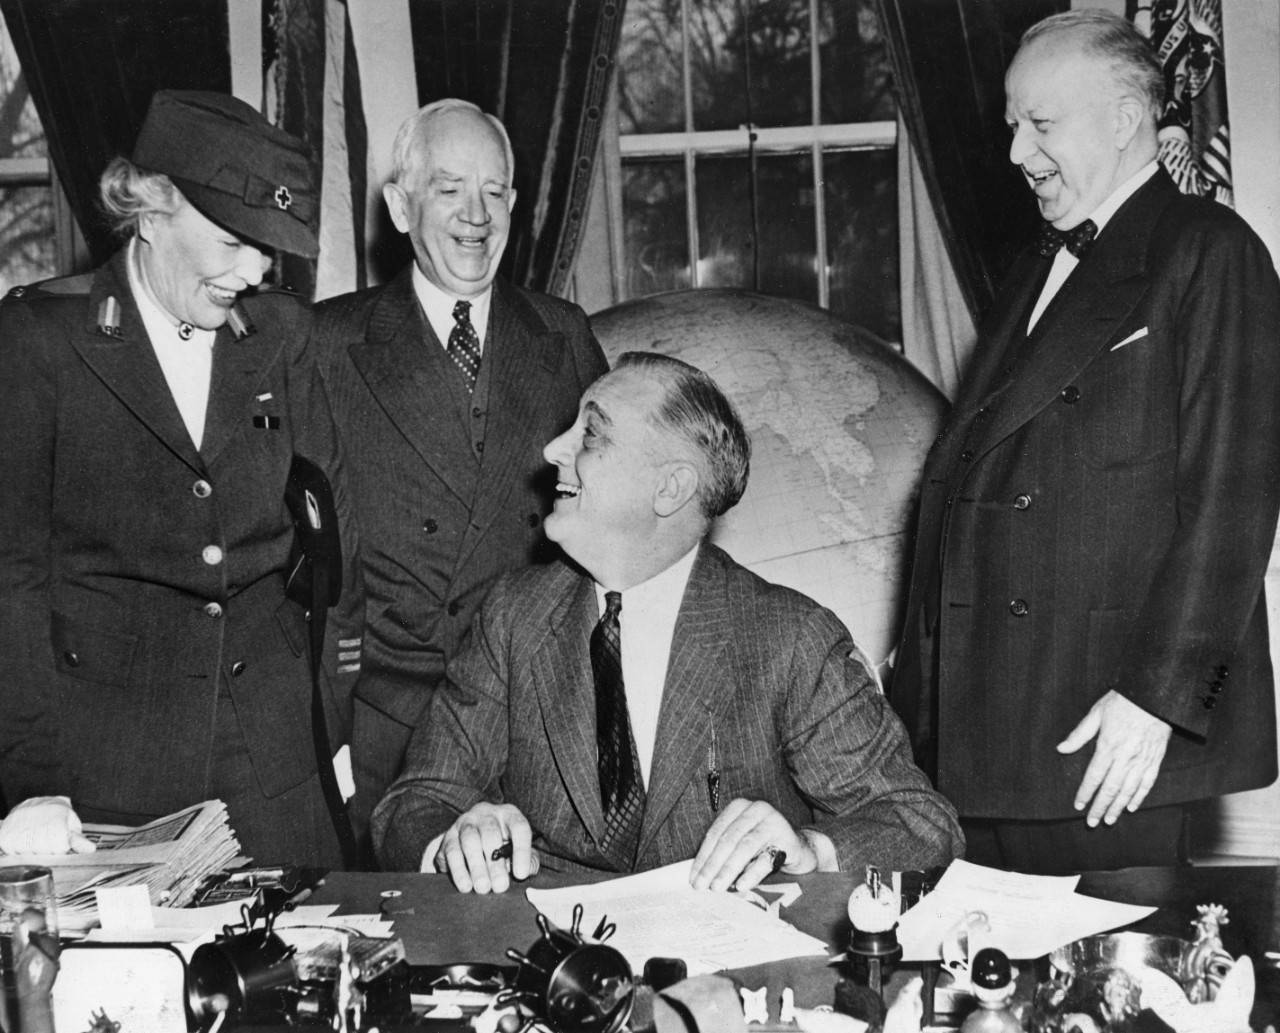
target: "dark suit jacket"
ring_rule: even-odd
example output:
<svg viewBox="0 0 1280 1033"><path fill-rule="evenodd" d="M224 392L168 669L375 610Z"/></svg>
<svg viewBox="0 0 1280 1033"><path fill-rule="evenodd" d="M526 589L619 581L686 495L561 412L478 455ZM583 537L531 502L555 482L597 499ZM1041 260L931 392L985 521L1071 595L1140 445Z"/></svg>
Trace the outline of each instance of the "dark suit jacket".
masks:
<svg viewBox="0 0 1280 1033"><path fill-rule="evenodd" d="M1267 250L1239 217L1219 204L1182 196L1162 170L1120 208L1027 338L1026 321L1049 263L1028 251L1019 261L981 335L971 372L926 463L905 634L891 694L920 748L931 752L936 704L937 784L963 815L1029 819L1067 817L1093 747L1063 758L1054 749L1100 696L1113 688L1175 728L1149 807L1265 785L1277 775L1273 690L1263 583L1280 507L1280 288Z"/></svg>
<svg viewBox="0 0 1280 1033"><path fill-rule="evenodd" d="M495 282L483 361L490 388L482 432L483 462L477 457L452 384L456 373L420 308L408 268L390 284L326 301L316 309L313 342L329 386L339 427L351 459L351 479L361 527L369 602L364 668L357 689L357 819L366 816L398 770L408 737L490 585L500 573L550 557L541 524L552 500L555 475L541 448L573 422L582 390L608 368L581 309L569 302Z"/></svg>
<svg viewBox="0 0 1280 1033"><path fill-rule="evenodd" d="M711 753L721 774L720 801L743 797L768 801L796 826L812 826L831 836L844 870L872 863L902 870L948 862L963 847L954 812L913 765L902 726L859 662L850 658L851 640L836 616L797 592L762 581L712 545L703 545L695 562L675 626L636 868L643 869L693 857L714 817L707 780ZM530 820L544 865L554 870L618 870L598 847L605 830L596 769L594 689L587 643L599 612L592 581L563 562L503 577L479 613L469 648L450 664L447 687L436 693L411 743L406 770L374 814L375 845L386 868L418 870L425 845L479 800L513 803Z"/></svg>
<svg viewBox="0 0 1280 1033"><path fill-rule="evenodd" d="M283 497L293 454L305 454L330 474L340 514L350 514L333 424L318 374L305 355L308 315L304 306L285 292L263 292L240 302L240 313L255 329L240 338L227 326L217 333L203 446L196 452L132 300L123 251L95 274L14 290L0 308L0 486L0 759L0 779L10 805L32 794L68 794L82 814L155 816L205 799L213 743L214 707L220 686L231 694L261 792L271 798L309 779L317 769L308 725L311 693L302 608L285 599L284 581L294 531ZM346 630L333 636L327 657L334 748L348 736L358 644L338 674L336 638L359 639L363 608L353 541L348 540L347 590L337 616ZM287 857L284 845L245 843L250 853Z"/></svg>

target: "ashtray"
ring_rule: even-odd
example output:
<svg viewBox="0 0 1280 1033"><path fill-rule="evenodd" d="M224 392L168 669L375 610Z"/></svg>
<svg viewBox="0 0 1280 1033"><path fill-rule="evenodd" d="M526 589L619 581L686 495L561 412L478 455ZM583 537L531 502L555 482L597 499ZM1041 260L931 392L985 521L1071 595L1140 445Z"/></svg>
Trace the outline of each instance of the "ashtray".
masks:
<svg viewBox="0 0 1280 1033"><path fill-rule="evenodd" d="M416 994L437 994L442 991L465 991L493 995L508 986L515 972L515 967L488 963L455 963L440 965L418 965L410 967L409 982L410 992Z"/></svg>

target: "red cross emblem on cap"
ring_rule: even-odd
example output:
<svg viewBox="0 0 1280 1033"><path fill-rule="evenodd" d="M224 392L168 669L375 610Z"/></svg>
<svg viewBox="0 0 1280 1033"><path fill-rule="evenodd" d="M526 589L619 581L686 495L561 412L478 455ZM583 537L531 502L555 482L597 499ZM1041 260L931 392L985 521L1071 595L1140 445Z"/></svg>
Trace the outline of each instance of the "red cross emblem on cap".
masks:
<svg viewBox="0 0 1280 1033"><path fill-rule="evenodd" d="M277 205L281 210L287 211L291 205L292 201L291 195L288 189L285 185L280 185L273 196Z"/></svg>

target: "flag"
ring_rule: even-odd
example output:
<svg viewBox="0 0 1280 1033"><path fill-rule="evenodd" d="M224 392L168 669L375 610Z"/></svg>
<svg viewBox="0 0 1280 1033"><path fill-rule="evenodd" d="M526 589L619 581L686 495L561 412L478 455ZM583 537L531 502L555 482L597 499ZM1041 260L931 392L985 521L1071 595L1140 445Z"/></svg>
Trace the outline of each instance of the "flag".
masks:
<svg viewBox="0 0 1280 1033"><path fill-rule="evenodd" d="M1127 15L1152 43L1164 71L1166 94L1164 112L1158 124L1159 160L1184 193L1211 198L1229 206L1233 205L1222 28L1221 0L1127 0Z"/></svg>

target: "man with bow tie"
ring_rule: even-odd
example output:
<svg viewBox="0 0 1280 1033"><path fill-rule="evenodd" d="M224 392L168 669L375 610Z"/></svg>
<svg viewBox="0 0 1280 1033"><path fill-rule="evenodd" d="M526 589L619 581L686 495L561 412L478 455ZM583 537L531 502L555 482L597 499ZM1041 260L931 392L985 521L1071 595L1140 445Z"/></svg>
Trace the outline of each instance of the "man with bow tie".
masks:
<svg viewBox="0 0 1280 1033"><path fill-rule="evenodd" d="M1276 777L1275 712L1263 583L1280 507L1280 288L1268 251L1241 219L1222 205L1181 195L1156 160L1164 81L1148 44L1128 21L1101 10L1078 10L1048 18L1027 31L1005 78L1011 161L1021 168L1047 226L1015 264L990 314L953 411L926 463L908 609L891 696L911 731L918 758L962 814L972 860L1030 871L1055 872L1177 862L1184 854L1187 802L1266 785Z"/></svg>
<svg viewBox="0 0 1280 1033"><path fill-rule="evenodd" d="M313 339L348 451L369 592L364 664L356 691L352 747L356 793L351 810L358 834L367 831L368 814L400 767L409 735L494 578L508 570L550 558L541 523L551 504L553 483L541 459L542 444L572 422L582 390L608 367L582 310L571 302L515 287L498 275L515 199L512 149L503 124L467 101L446 98L427 105L404 121L393 146L393 175L382 191L393 223L413 243L414 261L390 283L329 300L317 307Z"/></svg>
<svg viewBox="0 0 1280 1033"><path fill-rule="evenodd" d="M584 394L576 422L544 449L560 480L546 531L570 559L500 578L478 614L469 645L449 666L446 685L434 695L411 741L406 769L373 814L374 842L384 868L448 872L460 891L500 892L536 870L632 872L692 858L691 883L696 887L749 889L776 868L795 875L817 870L922 869L947 862L963 848L953 810L915 766L900 722L859 660L847 632L833 614L798 593L762 580L705 540L712 521L738 501L748 481L749 441L735 410L708 376L678 359L651 353L628 353Z"/></svg>

